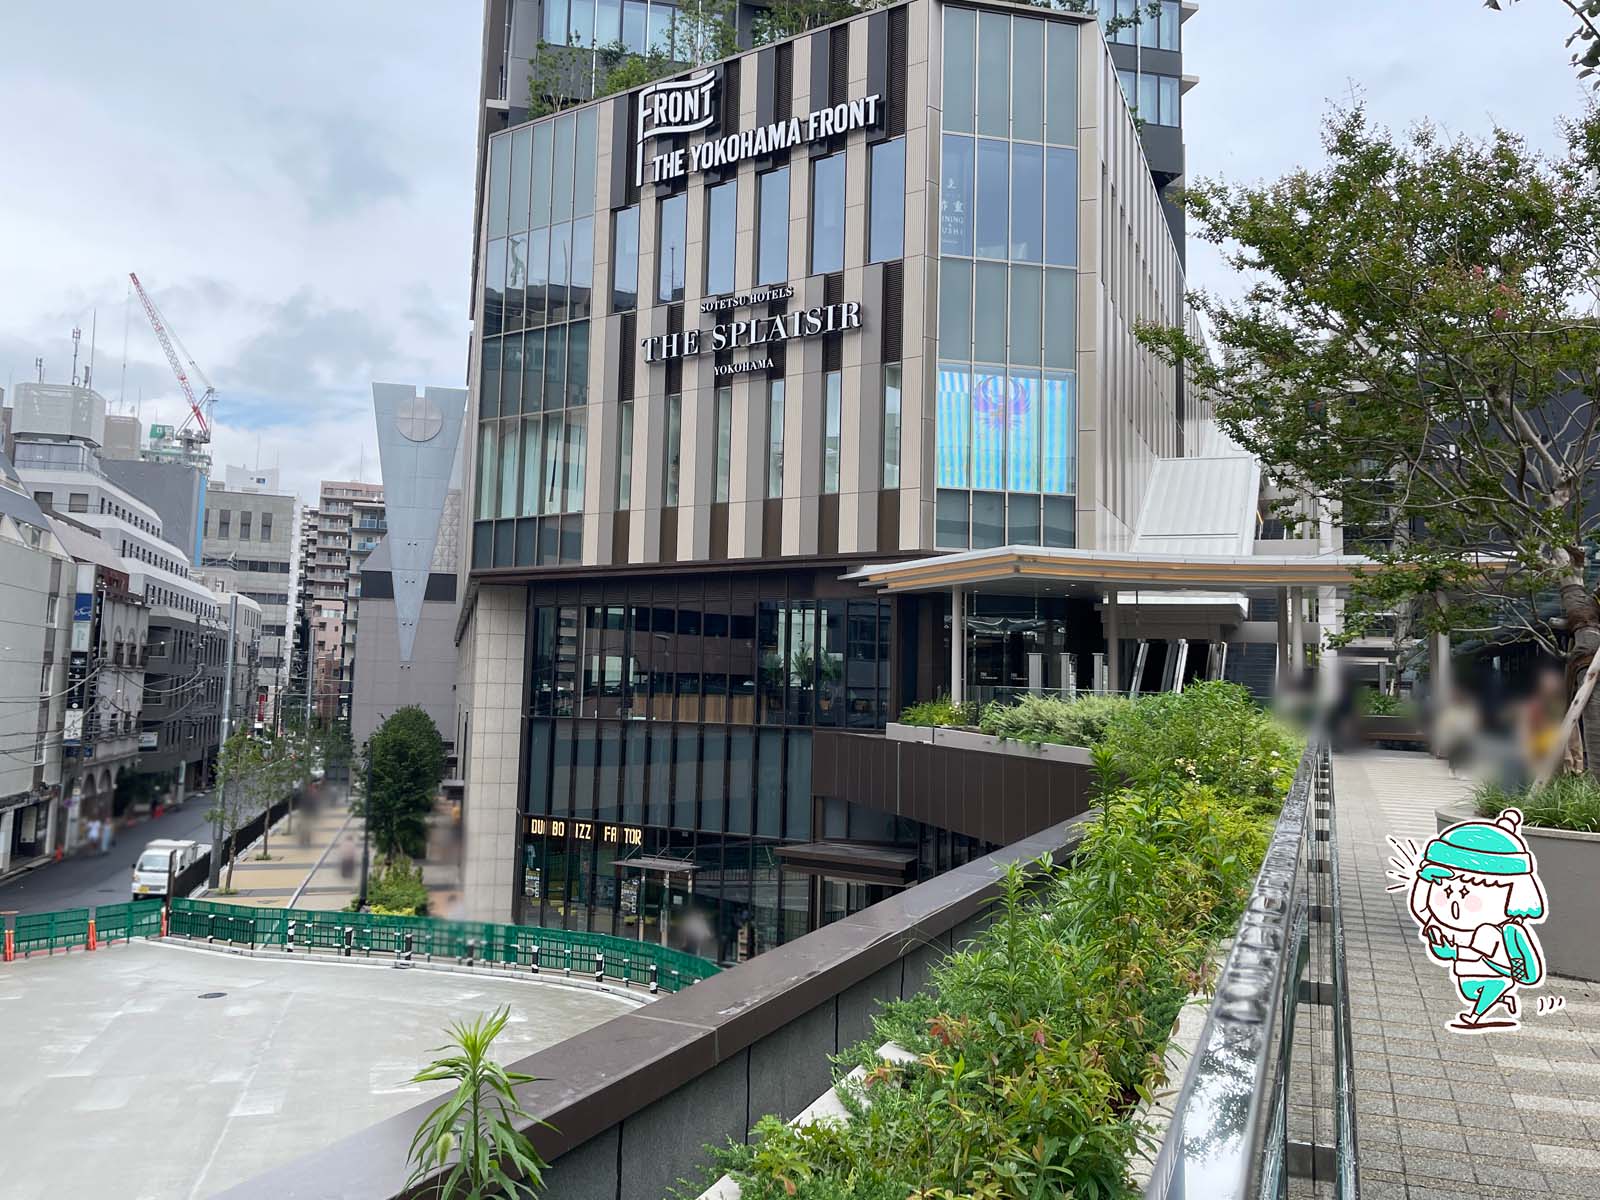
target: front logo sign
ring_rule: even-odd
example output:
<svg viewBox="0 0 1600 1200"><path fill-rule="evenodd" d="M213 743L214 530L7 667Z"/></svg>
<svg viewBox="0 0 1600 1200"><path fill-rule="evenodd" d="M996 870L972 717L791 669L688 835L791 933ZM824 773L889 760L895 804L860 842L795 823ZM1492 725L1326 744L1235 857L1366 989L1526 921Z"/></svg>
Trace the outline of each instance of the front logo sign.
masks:
<svg viewBox="0 0 1600 1200"><path fill-rule="evenodd" d="M638 102L636 185L643 185L647 143L654 138L696 132L709 128L717 121L716 98L718 78L716 71L709 70L686 79L658 82L640 92Z"/></svg>

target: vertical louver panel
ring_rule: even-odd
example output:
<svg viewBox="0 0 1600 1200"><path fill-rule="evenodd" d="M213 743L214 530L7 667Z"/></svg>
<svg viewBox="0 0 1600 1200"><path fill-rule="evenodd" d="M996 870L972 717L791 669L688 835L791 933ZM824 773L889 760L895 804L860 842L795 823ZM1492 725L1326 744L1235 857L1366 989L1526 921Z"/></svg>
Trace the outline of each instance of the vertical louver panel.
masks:
<svg viewBox="0 0 1600 1200"><path fill-rule="evenodd" d="M904 271L903 261L895 260L884 264L883 271L881 313L881 361L888 363L901 361L903 354Z"/></svg>
<svg viewBox="0 0 1600 1200"><path fill-rule="evenodd" d="M888 136L894 137L906 132L908 96L908 9L903 5L888 11L888 80L886 106L886 124Z"/></svg>

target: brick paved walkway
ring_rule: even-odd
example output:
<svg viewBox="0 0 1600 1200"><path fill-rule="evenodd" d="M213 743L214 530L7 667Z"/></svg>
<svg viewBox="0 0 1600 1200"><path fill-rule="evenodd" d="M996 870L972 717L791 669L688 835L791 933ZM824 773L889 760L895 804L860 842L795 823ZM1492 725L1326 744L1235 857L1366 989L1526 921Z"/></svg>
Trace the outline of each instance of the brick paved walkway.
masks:
<svg viewBox="0 0 1600 1200"><path fill-rule="evenodd" d="M1406 910L1406 892L1386 893L1387 833L1414 838L1420 845L1435 832L1434 810L1464 797L1469 784L1453 779L1442 762L1422 754L1390 752L1335 756L1334 773L1356 1070L1362 1200L1458 1200L1465 1197L1600 1197L1600 986L1552 977L1546 987L1525 997L1521 1029L1461 1036L1444 1028L1462 1006L1449 972L1432 963ZM1551 1015L1532 1015L1533 996L1565 996L1566 1008Z"/></svg>
<svg viewBox="0 0 1600 1200"><path fill-rule="evenodd" d="M272 829L270 839L271 861L258 861L259 843L240 855L233 872L234 895L217 894L212 898L229 903L272 908L286 908L297 890L305 883L301 906L332 909L345 907L358 891L358 880L353 871L346 879L341 872L341 860L360 861L361 820L351 820L346 800L331 793L315 812L302 811L294 814L292 832L287 830L288 818L281 819Z"/></svg>

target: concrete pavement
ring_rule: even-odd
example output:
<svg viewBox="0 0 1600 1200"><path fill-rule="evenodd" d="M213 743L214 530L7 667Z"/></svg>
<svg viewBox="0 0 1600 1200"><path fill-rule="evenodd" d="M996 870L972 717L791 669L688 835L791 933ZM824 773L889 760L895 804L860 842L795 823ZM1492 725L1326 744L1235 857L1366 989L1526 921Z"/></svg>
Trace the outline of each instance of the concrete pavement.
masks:
<svg viewBox="0 0 1600 1200"><path fill-rule="evenodd" d="M335 796L326 802L285 816L270 831L266 846L272 858L264 862L259 858L262 848L260 841L240 853L232 877L233 894L214 891L205 898L236 904L268 908L288 908L292 901L301 907L332 910L346 907L358 892L362 826L360 819L351 817L347 797ZM221 883L228 883L227 866L223 867Z"/></svg>
<svg viewBox="0 0 1600 1200"><path fill-rule="evenodd" d="M446 1024L509 1004L512 1016L493 1053L506 1063L630 1010L638 1001L554 983L393 969L388 965L244 957L161 943L136 942L101 952L32 959L0 970L0 1144L5 1145L1 1192L10 1200L189 1198L213 1194L439 1094L441 1088L407 1083L440 1044Z"/></svg>
<svg viewBox="0 0 1600 1200"><path fill-rule="evenodd" d="M1463 1006L1450 973L1433 964L1407 911L1407 890L1389 892L1387 834L1412 838L1420 847L1436 834L1434 810L1463 798L1470 785L1452 778L1443 763L1422 753L1388 753L1335 756L1334 775L1355 1064L1361 1195L1364 1200L1456 1200L1461 1197L1600 1198L1600 986L1551 976L1543 988L1523 998L1523 1020L1519 1029L1462 1035L1445 1028ZM1536 997L1561 996L1566 1005L1558 1012L1537 1013Z"/></svg>

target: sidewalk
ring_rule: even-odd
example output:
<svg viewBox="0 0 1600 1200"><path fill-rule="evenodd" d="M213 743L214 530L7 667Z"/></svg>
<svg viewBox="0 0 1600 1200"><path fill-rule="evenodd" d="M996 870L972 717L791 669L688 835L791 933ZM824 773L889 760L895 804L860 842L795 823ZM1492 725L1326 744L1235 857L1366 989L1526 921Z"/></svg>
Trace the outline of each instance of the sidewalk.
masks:
<svg viewBox="0 0 1600 1200"><path fill-rule="evenodd" d="M1453 1200L1460 1197L1600 1198L1600 986L1555 977L1525 999L1522 1028L1501 1033L1456 1034L1445 1027L1462 1007L1450 973L1431 962L1408 913L1406 891L1387 892L1388 834L1413 838L1420 846L1436 832L1434 810L1464 797L1471 784L1452 778L1443 763L1421 753L1378 752L1335 756L1333 766L1355 1059L1360 1182L1362 1200ZM1555 1014L1533 1015L1536 995L1561 995L1567 1004Z"/></svg>
<svg viewBox="0 0 1600 1200"><path fill-rule="evenodd" d="M346 796L323 804L316 812L298 811L292 815L293 831L287 831L292 818L285 816L272 827L268 841L271 860L259 861L260 841L242 851L233 868L233 894L209 893L206 898L228 903L269 908L289 907L299 893L298 906L322 909L337 909L347 906L360 888L358 871L342 878L340 865L346 858L358 864L361 850L361 821L352 818ZM227 883L227 865L223 865L222 882Z"/></svg>

